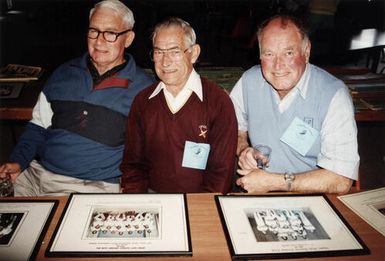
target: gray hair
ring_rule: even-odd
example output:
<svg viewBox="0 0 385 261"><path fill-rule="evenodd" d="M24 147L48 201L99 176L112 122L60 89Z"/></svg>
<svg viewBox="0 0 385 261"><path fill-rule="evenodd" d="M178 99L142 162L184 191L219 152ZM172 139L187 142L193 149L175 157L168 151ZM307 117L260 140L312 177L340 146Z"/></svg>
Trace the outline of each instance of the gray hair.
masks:
<svg viewBox="0 0 385 261"><path fill-rule="evenodd" d="M118 0L103 0L103 1L96 3L94 7L90 11L89 18L90 20L93 14L97 9L104 8L109 8L113 10L119 15L122 17L123 21L128 28L126 29L132 29L134 25L135 22L133 12L125 5L120 1Z"/></svg>
<svg viewBox="0 0 385 261"><path fill-rule="evenodd" d="M189 23L180 18L176 17L169 17L164 20L156 25L152 34L152 40L153 44L157 33L161 30L165 28L176 27L181 27L184 32L184 37L185 45L187 46L191 46L195 44L196 42L196 35L194 30Z"/></svg>

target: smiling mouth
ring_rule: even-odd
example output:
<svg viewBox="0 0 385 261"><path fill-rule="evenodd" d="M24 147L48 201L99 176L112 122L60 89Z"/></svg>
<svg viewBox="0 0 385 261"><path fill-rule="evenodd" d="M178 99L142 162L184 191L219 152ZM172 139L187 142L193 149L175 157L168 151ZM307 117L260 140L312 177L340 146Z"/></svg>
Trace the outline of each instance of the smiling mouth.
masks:
<svg viewBox="0 0 385 261"><path fill-rule="evenodd" d="M274 73L272 74L276 77L284 77L288 75L290 73Z"/></svg>
<svg viewBox="0 0 385 261"><path fill-rule="evenodd" d="M161 71L165 74L168 74L176 72L178 70L163 70Z"/></svg>
<svg viewBox="0 0 385 261"><path fill-rule="evenodd" d="M107 50L103 50L95 48L94 50L99 53L107 53L108 51Z"/></svg>

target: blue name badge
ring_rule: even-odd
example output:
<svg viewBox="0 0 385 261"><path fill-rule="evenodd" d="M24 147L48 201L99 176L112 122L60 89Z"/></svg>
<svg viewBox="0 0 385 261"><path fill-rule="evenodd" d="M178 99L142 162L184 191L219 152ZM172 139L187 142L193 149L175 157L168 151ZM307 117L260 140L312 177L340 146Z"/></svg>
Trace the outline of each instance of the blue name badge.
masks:
<svg viewBox="0 0 385 261"><path fill-rule="evenodd" d="M182 165L184 167L198 169L204 170L206 167L210 149L210 145L209 144L201 143L197 143L189 141L186 141L184 151Z"/></svg>
<svg viewBox="0 0 385 261"><path fill-rule="evenodd" d="M289 126L284 133L280 139L280 140L288 145L303 156L308 152L316 140L319 135L319 131L313 128L308 124L296 117Z"/></svg>

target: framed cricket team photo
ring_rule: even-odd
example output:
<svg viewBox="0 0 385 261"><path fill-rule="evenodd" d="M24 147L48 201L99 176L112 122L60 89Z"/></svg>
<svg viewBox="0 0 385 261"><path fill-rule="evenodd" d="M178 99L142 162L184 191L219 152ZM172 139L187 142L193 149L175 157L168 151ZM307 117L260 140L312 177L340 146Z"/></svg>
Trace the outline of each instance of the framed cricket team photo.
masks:
<svg viewBox="0 0 385 261"><path fill-rule="evenodd" d="M296 195L229 195L225 196L217 195L215 198L218 210L228 243L232 259L256 259L279 258L296 258L369 254L369 250L357 235L325 196L320 194L304 195Z"/></svg>
<svg viewBox="0 0 385 261"><path fill-rule="evenodd" d="M0 260L8 261L19 260L34 260L36 256L49 224L54 214L58 204L58 200L0 200Z"/></svg>
<svg viewBox="0 0 385 261"><path fill-rule="evenodd" d="M71 194L59 223L49 244L46 251L46 256L68 257L73 256L149 256L174 255L179 256L192 255L187 205L185 194L76 194Z"/></svg>

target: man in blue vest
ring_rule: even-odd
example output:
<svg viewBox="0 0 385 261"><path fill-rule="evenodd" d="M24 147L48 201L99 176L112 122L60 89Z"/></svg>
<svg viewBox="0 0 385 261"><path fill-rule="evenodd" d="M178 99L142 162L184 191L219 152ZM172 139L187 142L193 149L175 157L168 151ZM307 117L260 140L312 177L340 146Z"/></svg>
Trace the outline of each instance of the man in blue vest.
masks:
<svg viewBox="0 0 385 261"><path fill-rule="evenodd" d="M323 70L309 63L311 44L305 29L298 19L290 16L278 15L264 21L258 31L261 65L256 65L244 73L231 92L231 97L236 110L239 131L237 152L241 169L237 172L242 176L235 182L249 193L262 193L272 191L303 191L308 192L345 193L349 191L353 181L358 179L359 158L357 144L357 129L354 117L354 109L350 95L344 83ZM256 154L252 147L258 144L267 145L272 149L268 165L263 169L257 168Z"/></svg>
<svg viewBox="0 0 385 261"><path fill-rule="evenodd" d="M137 66L133 57L125 51L131 44L135 36L133 30L134 18L130 9L118 0L105 0L96 4L90 12L87 37L88 49L87 53L60 66L51 76L46 83L33 110L33 117L10 156L9 162L0 166L0 176L9 175L14 183L15 196L48 196L65 195L72 192L93 193L120 193L120 180L121 172L119 168L123 155L125 126L132 100L137 93L152 83L153 79Z"/></svg>

